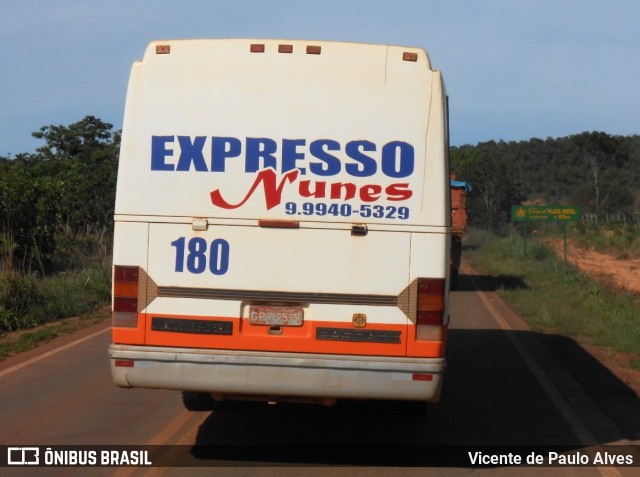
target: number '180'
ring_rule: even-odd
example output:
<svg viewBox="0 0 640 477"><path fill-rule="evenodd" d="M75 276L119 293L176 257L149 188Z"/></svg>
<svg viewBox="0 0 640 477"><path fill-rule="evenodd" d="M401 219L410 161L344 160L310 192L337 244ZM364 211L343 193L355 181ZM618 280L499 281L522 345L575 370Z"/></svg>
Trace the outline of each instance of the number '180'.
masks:
<svg viewBox="0 0 640 477"><path fill-rule="evenodd" d="M198 274L205 272L208 269L213 275L223 275L228 271L229 263L229 243L223 239L215 239L209 243L203 238L199 237L195 237L188 240L184 237L181 237L170 244L176 249L175 264L175 271L181 273L185 271L185 267L188 272Z"/></svg>

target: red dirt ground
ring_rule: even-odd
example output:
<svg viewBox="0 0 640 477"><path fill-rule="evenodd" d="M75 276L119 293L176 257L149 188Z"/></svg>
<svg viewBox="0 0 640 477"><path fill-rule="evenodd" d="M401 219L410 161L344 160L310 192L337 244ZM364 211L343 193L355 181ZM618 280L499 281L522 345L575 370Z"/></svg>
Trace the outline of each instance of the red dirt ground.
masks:
<svg viewBox="0 0 640 477"><path fill-rule="evenodd" d="M620 259L608 254L589 249L579 247L569 241L567 253L567 260L578 267L581 271L590 275L602 284L640 295L640 258ZM592 345L589 340L580 338L579 341L584 348L612 371L618 378L624 382L640 396L640 370L631 368L629 363L635 357L630 354L611 351ZM552 243L559 256L563 257L563 240Z"/></svg>

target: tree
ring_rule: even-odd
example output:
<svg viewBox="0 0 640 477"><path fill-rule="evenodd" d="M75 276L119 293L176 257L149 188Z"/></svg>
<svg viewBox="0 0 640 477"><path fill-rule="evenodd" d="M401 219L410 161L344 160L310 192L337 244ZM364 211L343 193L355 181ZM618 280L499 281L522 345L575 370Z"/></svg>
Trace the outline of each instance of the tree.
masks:
<svg viewBox="0 0 640 477"><path fill-rule="evenodd" d="M45 126L33 134L34 137L45 140L45 144L37 149L44 168L48 168L50 174L57 174L60 178L60 206L63 222L76 230L95 228L110 228L112 223L113 207L115 199L115 187L120 139L120 133L112 131L112 125L92 116L87 116L83 119L68 126Z"/></svg>
<svg viewBox="0 0 640 477"><path fill-rule="evenodd" d="M32 135L46 142L33 154L19 154L13 159L0 158L0 265L3 270L37 270L43 273L51 270L58 247L57 239L63 228L70 237L96 230L103 234L111 228L112 224L120 133L111 131L112 126L92 116L87 116L82 120L69 126L45 126Z"/></svg>
<svg viewBox="0 0 640 477"><path fill-rule="evenodd" d="M46 261L54 249L54 238L57 216L56 177L43 174L37 168L37 159L30 155L22 154L10 161L3 161L0 173L0 229L3 245L2 255L5 269L22 269L31 270L35 263L40 271L44 271Z"/></svg>
<svg viewBox="0 0 640 477"><path fill-rule="evenodd" d="M611 192L611 185L603 191L603 174L613 168L619 169L629 158L628 152L619 138L613 137L601 132L587 132L571 137L577 148L584 163L588 165L592 181L594 193L594 207L596 214L602 213Z"/></svg>
<svg viewBox="0 0 640 477"><path fill-rule="evenodd" d="M452 169L456 171L460 179L470 181L476 188L476 199L482 206L482 210L474 211L475 217L470 213L469 219L471 224L480 217L488 227L499 189L491 190L496 184L472 183L471 175L477 176L477 180L492 180L495 174L505 179L505 186L512 187L511 198L526 197L530 200L551 203L578 205L582 208L600 213L622 212L630 214L638 213L635 203L640 194L640 136L612 136L597 132L586 133L560 138L535 139L518 142L491 141L472 146L453 147L451 151ZM491 174L491 161L495 162L500 166ZM476 206L472 200L469 207Z"/></svg>
<svg viewBox="0 0 640 477"><path fill-rule="evenodd" d="M56 126L52 125L41 127L39 131L32 133L33 137L44 140L45 144L36 150L44 160L59 159L72 159L82 162L92 163L95 152L112 145L116 134L112 131L113 125L102 121L94 116L87 116L80 121L67 126L60 125Z"/></svg>
<svg viewBox="0 0 640 477"><path fill-rule="evenodd" d="M509 221L511 206L522 202L526 198L522 191L522 187L508 157L500 150L503 145L491 141L487 143L483 143L474 148L452 149L452 169L456 171L459 178L470 183L474 187L468 202L469 223L476 226L499 229Z"/></svg>

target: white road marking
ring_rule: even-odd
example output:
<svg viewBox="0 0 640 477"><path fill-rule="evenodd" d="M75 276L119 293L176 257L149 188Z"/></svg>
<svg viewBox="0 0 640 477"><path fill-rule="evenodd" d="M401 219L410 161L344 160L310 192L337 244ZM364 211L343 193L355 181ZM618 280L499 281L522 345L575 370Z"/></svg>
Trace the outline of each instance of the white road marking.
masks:
<svg viewBox="0 0 640 477"><path fill-rule="evenodd" d="M485 292L475 291L487 309L496 321L541 386L556 408L563 417L582 446L597 446L598 444L595 438L539 365L520 340L504 317L489 299ZM595 467L602 477L622 477L622 474L614 467ZM471 281L475 283L472 275L470 275Z"/></svg>

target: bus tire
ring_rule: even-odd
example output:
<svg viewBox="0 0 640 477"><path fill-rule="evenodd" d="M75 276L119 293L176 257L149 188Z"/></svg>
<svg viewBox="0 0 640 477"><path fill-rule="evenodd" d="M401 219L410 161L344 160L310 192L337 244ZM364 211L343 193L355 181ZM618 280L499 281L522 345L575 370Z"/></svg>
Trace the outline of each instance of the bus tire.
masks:
<svg viewBox="0 0 640 477"><path fill-rule="evenodd" d="M458 268L455 268L451 269L450 283L451 283L450 289L454 291L458 290L459 274L459 270Z"/></svg>
<svg viewBox="0 0 640 477"><path fill-rule="evenodd" d="M209 411L213 410L215 401L209 394L203 393L183 391L182 394L182 398L183 404L186 409L190 411Z"/></svg>

